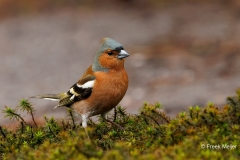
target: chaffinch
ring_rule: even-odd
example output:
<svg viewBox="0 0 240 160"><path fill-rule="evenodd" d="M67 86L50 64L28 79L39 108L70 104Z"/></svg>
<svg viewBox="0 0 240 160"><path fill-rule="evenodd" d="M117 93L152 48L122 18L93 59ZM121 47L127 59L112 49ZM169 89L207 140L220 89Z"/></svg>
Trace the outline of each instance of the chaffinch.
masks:
<svg viewBox="0 0 240 160"><path fill-rule="evenodd" d="M88 137L87 129L86 131L88 118L100 114L103 118L103 119L120 128L123 129L121 126L105 118L106 113L112 109L121 101L125 94L127 90L128 86L128 76L126 71L124 68L124 58L128 57L129 55L124 49L121 44L110 38L103 38L100 42L100 47L96 53L93 64L89 67L78 81L66 92L58 94L50 94L35 96L30 98L39 98L44 99L55 100L59 101L58 105L54 109L58 107L63 106L69 107L75 111L81 116L82 120L82 124Z"/></svg>

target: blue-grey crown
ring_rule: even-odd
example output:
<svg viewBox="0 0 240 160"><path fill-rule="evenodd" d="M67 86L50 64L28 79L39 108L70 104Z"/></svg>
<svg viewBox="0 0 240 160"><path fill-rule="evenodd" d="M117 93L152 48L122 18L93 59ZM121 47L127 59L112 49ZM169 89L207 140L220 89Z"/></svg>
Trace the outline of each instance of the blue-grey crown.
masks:
<svg viewBox="0 0 240 160"><path fill-rule="evenodd" d="M100 43L101 43L99 48L95 56L93 65L92 67L93 71L108 71L108 69L101 66L99 63L98 59L101 54L106 50L109 49L113 50L117 48L122 46L121 44L114 40L110 38L103 38Z"/></svg>

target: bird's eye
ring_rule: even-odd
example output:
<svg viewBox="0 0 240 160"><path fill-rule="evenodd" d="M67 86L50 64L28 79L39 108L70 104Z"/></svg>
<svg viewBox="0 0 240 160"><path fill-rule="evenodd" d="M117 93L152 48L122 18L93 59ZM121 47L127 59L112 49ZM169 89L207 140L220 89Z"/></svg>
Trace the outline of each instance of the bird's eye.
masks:
<svg viewBox="0 0 240 160"><path fill-rule="evenodd" d="M114 54L110 51L106 53L110 56Z"/></svg>

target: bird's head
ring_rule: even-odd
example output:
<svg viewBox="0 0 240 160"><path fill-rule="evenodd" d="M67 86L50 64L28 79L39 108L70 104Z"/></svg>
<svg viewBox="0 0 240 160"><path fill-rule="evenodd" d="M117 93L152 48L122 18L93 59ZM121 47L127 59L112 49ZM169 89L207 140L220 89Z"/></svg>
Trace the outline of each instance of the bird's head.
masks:
<svg viewBox="0 0 240 160"><path fill-rule="evenodd" d="M110 69L121 69L121 67L124 67L124 58L128 57L129 55L124 49L122 45L114 40L110 38L103 38L100 42L100 47L97 52L95 56L94 62L92 67L94 71L107 71Z"/></svg>

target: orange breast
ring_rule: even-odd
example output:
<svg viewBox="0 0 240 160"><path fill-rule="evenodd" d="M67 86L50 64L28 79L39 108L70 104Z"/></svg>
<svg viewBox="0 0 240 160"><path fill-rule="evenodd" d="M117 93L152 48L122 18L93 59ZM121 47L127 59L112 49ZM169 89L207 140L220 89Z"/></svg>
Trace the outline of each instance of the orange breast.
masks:
<svg viewBox="0 0 240 160"><path fill-rule="evenodd" d="M95 72L96 79L92 92L91 96L87 99L86 98L86 103L88 103L89 108L93 114L94 115L96 115L101 114L107 112L113 108L121 101L125 94L127 90L128 86L128 77L126 72L124 68L120 70L116 71L115 70L107 72Z"/></svg>

